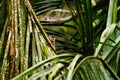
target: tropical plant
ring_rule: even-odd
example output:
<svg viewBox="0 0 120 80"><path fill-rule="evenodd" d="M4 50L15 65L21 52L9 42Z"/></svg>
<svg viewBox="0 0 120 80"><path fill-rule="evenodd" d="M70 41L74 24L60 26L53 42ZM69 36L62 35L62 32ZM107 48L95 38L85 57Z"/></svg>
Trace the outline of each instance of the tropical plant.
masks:
<svg viewBox="0 0 120 80"><path fill-rule="evenodd" d="M16 80L28 80L26 79L32 80L36 79L45 80L119 80L120 74L120 43L120 23L119 21L120 17L119 12L120 14L120 1L118 0L78 0L38 0L1 0L0 3L0 32L0 80L5 80L9 79ZM52 35L56 36L56 40L55 44L51 41L48 35ZM62 31L58 30L62 27L63 29L67 29L67 31ZM45 19L40 19L44 17L45 15ZM46 14L47 16L48 19L46 19ZM58 14L54 14L54 12L57 13Z"/></svg>

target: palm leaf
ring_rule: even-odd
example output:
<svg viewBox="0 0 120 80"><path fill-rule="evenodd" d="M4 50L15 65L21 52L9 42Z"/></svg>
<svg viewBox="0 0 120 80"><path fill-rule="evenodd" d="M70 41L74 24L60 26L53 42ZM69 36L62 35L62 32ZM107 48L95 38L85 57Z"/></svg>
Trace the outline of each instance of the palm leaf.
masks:
<svg viewBox="0 0 120 80"><path fill-rule="evenodd" d="M19 80L23 79L24 80L28 79L33 80L33 79L48 80L77 80L81 79L86 80L92 79L90 80L110 80L112 79L119 80L119 75L120 71L119 67L120 55L119 53L120 43L119 35L120 31L119 24L118 20L120 19L119 14L119 5L120 5L118 0L104 1L103 0L95 1L94 0L95 4L91 3L92 0L71 0L73 1L65 0L51 0L47 1L39 0L30 0L32 4L27 0L11 0L13 1L6 0L2 0L0 3L0 18L2 18L0 21L1 25L0 26L1 30L0 37L0 80L8 79ZM37 17L43 17L46 12L51 13L47 16L54 18L61 18L55 14L56 10L51 10L54 9L61 8L61 7L65 9L58 9L62 11L67 10L67 16L71 18L60 21L61 19L54 21L53 19L47 20L42 20ZM56 38L57 47L55 51L55 49L48 37L46 33L47 32L50 34L55 34ZM58 27L70 28L73 30L71 34L57 30L54 30ZM50 26L54 26L55 26L53 31ZM62 16L62 19L66 18L66 16ZM71 53L62 53L64 52L73 52ZM107 7L108 9L108 16L107 13ZM109 9L108 6L108 1L109 2ZM61 14L63 12L57 12ZM96 48L95 53L93 52ZM68 9L66 9L66 5L67 7ZM56 50L58 50L57 54ZM44 29L46 30L45 33ZM105 26L106 23L106 28Z"/></svg>
<svg viewBox="0 0 120 80"><path fill-rule="evenodd" d="M72 79L78 80L76 79L88 80L92 80L90 79L95 80L97 79L98 80L104 79L105 80L115 79L118 80L119 79L115 74L115 73L111 71L111 70L105 62L104 64L104 61L98 58L92 57L87 57L81 61L77 66L77 68L76 66L74 73L75 71L74 78Z"/></svg>
<svg viewBox="0 0 120 80"><path fill-rule="evenodd" d="M0 53L2 57L3 60L0 62L2 63L0 67L1 67L0 75L0 79L7 79L7 75L10 79L12 78L17 75L17 74L22 72L32 66L36 64L35 62L38 62L43 60L54 55L55 55L55 51L52 44L51 43L49 39L41 26L41 25L34 12L31 5L30 5L29 1L21 1L20 3L20 0L19 1L15 0L14 4L12 1L7 1L3 4L9 3L9 5L7 5L8 13L6 22L3 28L4 29L1 38L1 42ZM29 59L30 55L32 59L30 61ZM34 46L31 49L30 45ZM32 52L28 51L32 49ZM9 71L9 73L7 74L5 73ZM28 63L33 63L32 65ZM4 42L5 41L7 42ZM27 77L26 78L27 80Z"/></svg>

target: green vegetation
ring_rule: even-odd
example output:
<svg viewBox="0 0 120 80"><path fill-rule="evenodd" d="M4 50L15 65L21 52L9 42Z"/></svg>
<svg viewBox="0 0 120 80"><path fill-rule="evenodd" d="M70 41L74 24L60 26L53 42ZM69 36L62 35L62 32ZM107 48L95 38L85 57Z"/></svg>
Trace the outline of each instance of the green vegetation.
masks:
<svg viewBox="0 0 120 80"><path fill-rule="evenodd" d="M0 3L0 80L58 80L119 80L120 78L120 20L120 0L29 0L1 0ZM54 39L55 36L55 41Z"/></svg>

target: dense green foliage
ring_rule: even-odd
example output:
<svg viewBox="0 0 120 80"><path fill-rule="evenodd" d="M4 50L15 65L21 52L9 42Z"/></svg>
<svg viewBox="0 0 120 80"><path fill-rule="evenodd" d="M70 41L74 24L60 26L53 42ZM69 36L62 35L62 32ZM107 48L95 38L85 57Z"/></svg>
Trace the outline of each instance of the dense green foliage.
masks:
<svg viewBox="0 0 120 80"><path fill-rule="evenodd" d="M33 80L119 80L120 76L120 68L119 70L120 64L120 0L29 0L1 0L0 3L0 80L7 80L11 79L14 80L28 80L26 79ZM55 36L55 40L51 41L50 35Z"/></svg>

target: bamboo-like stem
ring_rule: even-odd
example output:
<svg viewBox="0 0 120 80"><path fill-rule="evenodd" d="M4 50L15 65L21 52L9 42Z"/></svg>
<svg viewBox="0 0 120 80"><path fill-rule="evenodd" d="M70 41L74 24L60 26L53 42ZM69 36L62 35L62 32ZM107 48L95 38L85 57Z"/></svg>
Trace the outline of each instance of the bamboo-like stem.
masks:
<svg viewBox="0 0 120 80"><path fill-rule="evenodd" d="M10 42L11 34L11 30L8 35L8 38L6 46L4 55L3 62L0 75L1 77L0 78L1 80L5 80L5 77L6 71L8 68L8 64L7 57L9 52Z"/></svg>
<svg viewBox="0 0 120 80"><path fill-rule="evenodd" d="M20 65L20 72L22 72L28 68L27 63L28 63L28 59L25 58L26 53L25 52L25 32L26 34L25 30L26 32L25 28L26 30L26 25L25 20L26 22L25 18L26 20L26 15L25 10L24 1L21 1L19 4L21 5L19 5L20 9L19 7L19 33L20 31L19 35L20 33L19 38L19 46L20 44L19 49L20 63L21 67ZM20 4L20 3L23 3L21 4Z"/></svg>
<svg viewBox="0 0 120 80"><path fill-rule="evenodd" d="M42 61L42 52L40 46L40 41L38 37L38 32L39 32L36 28L37 24L36 26L34 19L33 20L33 16L31 16L32 22L33 22L32 33L34 37L33 37L35 40L36 47L37 53L38 57L37 55L38 59L38 62Z"/></svg>
<svg viewBox="0 0 120 80"><path fill-rule="evenodd" d="M67 80L72 80L73 74L74 69L76 64L80 57L83 57L80 55L76 55L72 62L71 63L68 68L69 71L67 76Z"/></svg>
<svg viewBox="0 0 120 80"><path fill-rule="evenodd" d="M36 29L34 29L36 41L36 43L38 54L38 60L41 61L42 61L42 52L40 46L40 41L38 37L38 33Z"/></svg>
<svg viewBox="0 0 120 80"><path fill-rule="evenodd" d="M32 8L32 7L29 1L27 0L25 1L27 1L26 6L27 6L29 11L32 16L33 14L34 21L35 19L36 24L38 27L41 33L45 39L48 44L54 52L55 54L56 52L53 45L52 44L44 30L37 17L33 9Z"/></svg>
<svg viewBox="0 0 120 80"><path fill-rule="evenodd" d="M103 32L100 39L100 42L105 43L113 32L115 30L116 24L117 10L117 4L118 0L110 0L109 6L108 15L106 26L106 28ZM103 44L99 44L95 51L94 56L97 56L103 46ZM114 6L113 7L113 5L114 5Z"/></svg>
<svg viewBox="0 0 120 80"><path fill-rule="evenodd" d="M19 49L18 53L19 51L20 64L20 72L23 72L24 70L23 71L24 67L23 58L24 54L23 56L24 52L24 51L22 47L25 47L21 44L23 44L22 35L23 35L22 32L22 13L23 13L21 9L23 9L19 3L18 6L18 10L19 16L18 14L19 19L18 17L19 23L19 30L20 28L19 32L20 36L19 34L19 47L20 45Z"/></svg>
<svg viewBox="0 0 120 80"><path fill-rule="evenodd" d="M7 30L8 18L9 17L7 17L4 27L2 34L0 40L1 38L0 43L0 54L2 54L2 50L3 44L5 37L4 38L5 34L6 30Z"/></svg>
<svg viewBox="0 0 120 80"><path fill-rule="evenodd" d="M15 76L15 58L16 54L15 45L15 27L16 23L15 25L15 19L16 13L15 12L16 10L14 9L18 9L16 7L16 1L15 0L11 0L11 7L12 5L11 10L11 16L10 14L11 18L10 16L11 22L9 23L11 23L10 27L11 25L11 30L12 36L11 34L10 48L10 60L9 61L10 67L9 71L10 79L14 76Z"/></svg>
<svg viewBox="0 0 120 80"><path fill-rule="evenodd" d="M31 23L29 15L28 17L28 21L26 29L26 34L25 38L26 36L25 43L26 41L25 46L25 69L29 68L28 67L28 60L29 56L28 58L29 53L29 49L30 41L30 29Z"/></svg>
<svg viewBox="0 0 120 80"><path fill-rule="evenodd" d="M19 72L18 67L19 65L17 57L18 59L18 6L19 2L18 1L20 0L14 0L15 7L14 12L14 25L15 25L14 29L15 35L14 33L15 39L15 43L14 41L15 45L15 56L14 58L15 62L14 60L15 64L15 76L18 75Z"/></svg>
<svg viewBox="0 0 120 80"><path fill-rule="evenodd" d="M86 28L86 32L87 34L86 35L87 44L86 45L88 45L89 47L87 47L84 51L90 55L90 54L93 54L93 45L92 42L93 42L93 26L92 26L92 5L91 5L91 0L84 0L84 5L85 5L85 14L86 16L85 16L86 27L85 28ZM84 45L84 44L83 44ZM87 50L86 50L87 49ZM86 51L87 51L87 52Z"/></svg>

